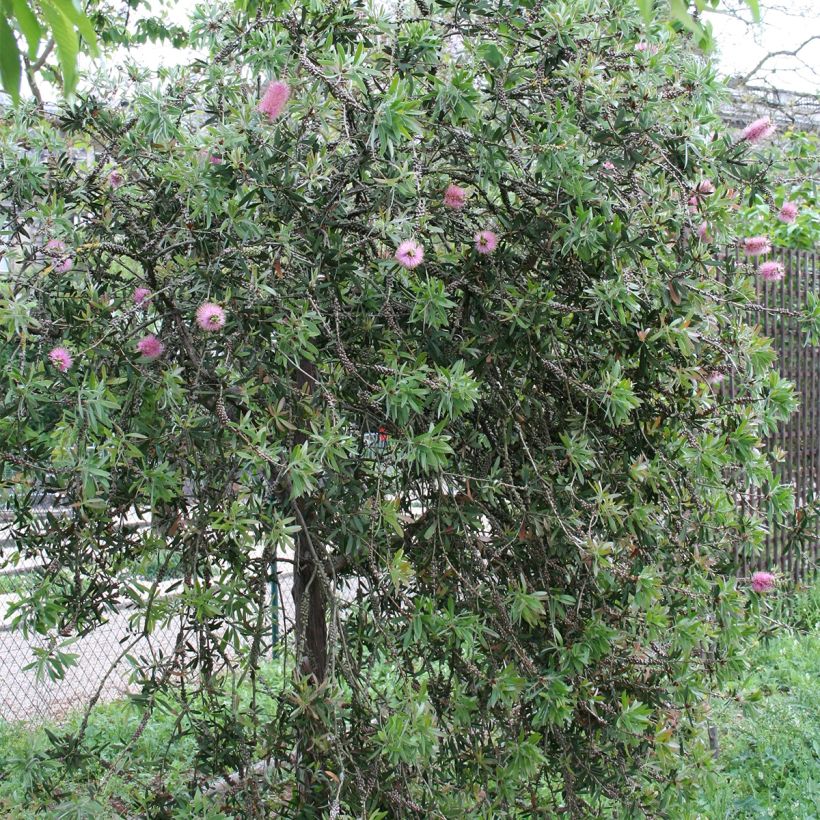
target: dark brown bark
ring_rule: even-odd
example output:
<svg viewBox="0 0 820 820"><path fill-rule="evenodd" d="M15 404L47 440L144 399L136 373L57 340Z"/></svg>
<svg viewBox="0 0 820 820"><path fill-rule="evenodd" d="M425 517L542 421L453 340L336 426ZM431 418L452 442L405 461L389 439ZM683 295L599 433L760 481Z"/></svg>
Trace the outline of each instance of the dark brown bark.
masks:
<svg viewBox="0 0 820 820"><path fill-rule="evenodd" d="M327 665L327 634L325 590L317 568L317 562L320 558L312 541L309 528L313 516L309 500L302 499L290 502L300 529L294 538L294 571L292 592L295 605L295 637L298 672L308 677L316 687L324 682ZM307 728L306 733L299 745L297 771L300 799L306 805L310 805L318 816L327 805L328 794L324 784L315 778L315 773L322 768L321 754L313 742L311 728ZM312 363L302 360L294 379L297 406L300 396L307 400L313 393L316 380L316 370ZM304 443L308 437L298 429L294 436L294 445ZM314 727L320 734L324 728L318 724ZM307 421L302 419L302 427L307 425Z"/></svg>
<svg viewBox="0 0 820 820"><path fill-rule="evenodd" d="M325 612L325 597L305 535L300 532L296 538L296 553L293 586L293 595L296 611L296 640L301 673L308 675L312 675L317 683L321 683L325 677L327 662L327 628Z"/></svg>
<svg viewBox="0 0 820 820"><path fill-rule="evenodd" d="M325 593L316 566L316 556L310 542L310 536L306 529L310 520L310 510L300 506L302 529L295 538L295 553L293 591L296 614L296 644L300 670L304 674L313 676L317 684L324 681L327 664L327 633ZM312 394L315 384L316 374L315 365L303 359L293 381L298 394ZM296 444L303 443L307 438L300 430L294 436Z"/></svg>

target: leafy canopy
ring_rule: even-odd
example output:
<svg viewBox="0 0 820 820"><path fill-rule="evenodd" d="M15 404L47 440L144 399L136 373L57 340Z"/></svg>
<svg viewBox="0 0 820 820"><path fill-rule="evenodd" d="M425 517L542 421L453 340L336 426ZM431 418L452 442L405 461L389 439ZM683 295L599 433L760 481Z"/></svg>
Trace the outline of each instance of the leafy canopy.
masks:
<svg viewBox="0 0 820 820"><path fill-rule="evenodd" d="M229 799L248 817L278 810L288 816L532 817L535 810L590 817L619 806L627 816L662 815L710 759L703 732L705 695L738 656L745 594L734 587L732 553L759 547L765 524L789 514L794 496L777 479L761 441L796 405L791 386L776 375L771 343L744 320L754 296L755 263L721 251L745 236L733 196L766 192L766 146L752 146L724 130L715 112L719 93L713 71L664 28L644 29L632 2L434 2L381 11L363 2L281 1L251 11L200 9L191 36L209 56L157 80L122 81L113 105L103 91L84 93L52 121L23 105L3 127L1 194L9 204L6 257L14 267L3 284L4 369L0 445L20 552L44 554L49 572L15 607L18 625L56 635L44 666L69 663L60 637L95 628L123 597L136 603L135 633L173 622L179 630L173 653L130 657L141 709L176 709L179 731L197 739L199 772L222 775L273 759L264 790L247 780ZM292 572L296 614L285 663L288 674L271 715L256 671L269 648L267 584L275 557ZM149 564L161 584L172 561L179 575L170 598L138 579ZM43 523L30 510L44 491L59 499L63 512ZM133 514L151 517L150 530L122 525ZM58 749L83 748L83 727ZM763 514L737 499L761 498ZM731 375L734 398L716 385Z"/></svg>

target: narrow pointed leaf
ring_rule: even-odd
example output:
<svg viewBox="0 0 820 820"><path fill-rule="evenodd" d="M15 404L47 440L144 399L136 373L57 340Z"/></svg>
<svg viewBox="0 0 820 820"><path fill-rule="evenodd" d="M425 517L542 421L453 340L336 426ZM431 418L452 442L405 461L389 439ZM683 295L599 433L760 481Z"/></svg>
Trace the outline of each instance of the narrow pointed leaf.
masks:
<svg viewBox="0 0 820 820"><path fill-rule="evenodd" d="M649 22L651 21L654 7L654 0L638 0L638 5L644 21Z"/></svg>
<svg viewBox="0 0 820 820"><path fill-rule="evenodd" d="M76 82L77 57L79 52L79 44L77 34L70 22L62 12L48 0L41 0L41 9L55 41L57 56L63 75L65 93L70 94Z"/></svg>
<svg viewBox="0 0 820 820"><path fill-rule="evenodd" d="M12 0L12 8L19 28L27 41L29 58L33 60L36 58L39 44L42 37L42 30L36 17L26 0Z"/></svg>
<svg viewBox="0 0 820 820"><path fill-rule="evenodd" d="M9 93L15 103L19 101L21 74L21 61L16 39L6 16L0 16L0 76L4 90Z"/></svg>
<svg viewBox="0 0 820 820"><path fill-rule="evenodd" d="M86 42L92 55L96 56L98 53L96 33L90 20L84 13L77 9L72 0L53 0L54 4L75 27Z"/></svg>

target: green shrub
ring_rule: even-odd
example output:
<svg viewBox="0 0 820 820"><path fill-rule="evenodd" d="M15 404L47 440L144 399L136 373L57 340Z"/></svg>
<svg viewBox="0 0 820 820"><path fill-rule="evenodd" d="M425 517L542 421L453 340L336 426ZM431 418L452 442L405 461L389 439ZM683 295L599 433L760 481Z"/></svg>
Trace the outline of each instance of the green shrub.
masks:
<svg viewBox="0 0 820 820"><path fill-rule="evenodd" d="M774 607L774 617L799 632L812 632L820 628L820 587L814 580L808 588L798 591L794 594L779 596Z"/></svg>
<svg viewBox="0 0 820 820"><path fill-rule="evenodd" d="M208 56L153 83L139 77L83 95L54 121L22 109L6 125L0 151L12 272L2 284L5 368L0 436L20 549L36 547L72 573L68 585L40 584L23 596L15 616L26 630L91 630L123 593L142 604L135 621L147 631L178 616L179 640L169 656L133 659L146 715L177 690L187 695L177 729L195 742L197 770L210 777L274 760L264 789L250 779L231 799L242 816L261 816L265 800L280 800L286 816L531 817L535 812L593 816L612 806L624 817L663 815L690 789L708 752L702 734L706 694L739 664L746 596L732 581L731 551L760 546L763 522L736 499L753 490L774 522L793 509L793 494L773 473L761 441L796 405L793 389L771 369L776 353L744 316L755 297L755 263L722 258L722 248L746 236L729 191L765 191L768 148L739 140L719 124L715 75L676 36L641 23L630 2L434 2L383 13L361 2L280 1L249 15L237 9L200 10L192 35ZM271 717L257 698L258 670L268 642L265 593L275 555L293 563L296 608L294 669ZM163 555L181 571L177 597L161 601L121 571ZM28 516L40 488L62 499L69 514L44 526ZM54 747L70 767L90 738L80 729ZM131 508L152 515L152 530L136 532L119 525ZM721 375L734 378L736 400L714 389ZM346 578L359 590L352 603L337 588ZM95 162L71 152L94 145ZM249 684L249 701L229 696ZM644 37L659 49L635 50Z"/></svg>
<svg viewBox="0 0 820 820"><path fill-rule="evenodd" d="M820 138L814 133L787 131L779 141L781 174L775 181L771 193L757 192L744 209L743 218L748 222L750 232L769 234L776 245L783 248L813 251L820 241L820 202L816 177L816 159L820 146ZM794 202L798 207L796 217L791 221L785 222L778 219L778 212L785 202Z"/></svg>

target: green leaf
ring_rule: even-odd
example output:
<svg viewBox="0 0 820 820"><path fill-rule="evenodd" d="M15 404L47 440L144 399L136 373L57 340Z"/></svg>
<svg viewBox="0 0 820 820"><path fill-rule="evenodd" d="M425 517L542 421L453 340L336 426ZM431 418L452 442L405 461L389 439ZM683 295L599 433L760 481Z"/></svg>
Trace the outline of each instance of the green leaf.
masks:
<svg viewBox="0 0 820 820"><path fill-rule="evenodd" d="M645 22L650 22L652 18L654 7L654 0L638 0L638 7Z"/></svg>
<svg viewBox="0 0 820 820"><path fill-rule="evenodd" d="M492 43L485 43L479 47L478 52L482 58L494 68L499 68L503 63L503 56L497 47Z"/></svg>
<svg viewBox="0 0 820 820"><path fill-rule="evenodd" d="M18 25L28 44L29 59L36 59L38 47L42 36L42 29L36 17L31 8L25 0L12 0L12 6Z"/></svg>
<svg viewBox="0 0 820 820"><path fill-rule="evenodd" d="M532 627L537 626L544 616L545 610L543 601L548 597L546 592L527 593L523 580L522 585L519 589L514 590L512 594L511 617L514 623L519 624L523 621Z"/></svg>
<svg viewBox="0 0 820 820"><path fill-rule="evenodd" d="M397 593L401 587L410 583L413 578L413 571L412 566L405 556L403 549L399 548L393 556L388 569L393 587Z"/></svg>
<svg viewBox="0 0 820 820"><path fill-rule="evenodd" d="M758 0L746 0L747 4L751 10L753 15L754 22L760 22L760 9Z"/></svg>
<svg viewBox="0 0 820 820"><path fill-rule="evenodd" d="M41 0L41 9L55 41L57 55L63 75L64 90L67 95L72 91L76 82L76 70L79 47L78 37L68 18L49 0Z"/></svg>
<svg viewBox="0 0 820 820"><path fill-rule="evenodd" d="M0 16L0 76L4 90L9 93L15 103L19 101L21 74L21 64L20 55L14 34L5 16Z"/></svg>
<svg viewBox="0 0 820 820"><path fill-rule="evenodd" d="M71 0L53 0L54 5L58 8L69 21L74 25L88 45L90 53L95 57L98 53L96 33L90 20L84 13L77 9Z"/></svg>
<svg viewBox="0 0 820 820"><path fill-rule="evenodd" d="M700 35L701 31L700 27L696 20L689 14L685 0L671 0L670 9L672 16L688 30L695 35Z"/></svg>

